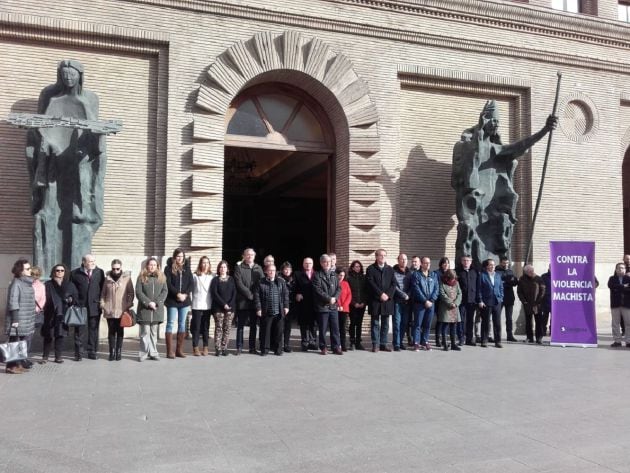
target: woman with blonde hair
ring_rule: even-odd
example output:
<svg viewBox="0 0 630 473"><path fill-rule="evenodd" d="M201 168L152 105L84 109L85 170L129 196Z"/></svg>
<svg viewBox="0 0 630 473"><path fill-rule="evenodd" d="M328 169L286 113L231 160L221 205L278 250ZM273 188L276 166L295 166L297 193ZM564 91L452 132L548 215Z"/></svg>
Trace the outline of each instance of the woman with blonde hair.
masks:
<svg viewBox="0 0 630 473"><path fill-rule="evenodd" d="M210 287L213 276L211 272L210 259L206 256L202 256L199 261L197 269L193 275L194 286L192 292L192 319L191 323L193 354L195 356L201 355L208 356L209 330L211 307L211 298ZM201 353L198 346L200 335L202 336L203 342L203 349Z"/></svg>
<svg viewBox="0 0 630 473"><path fill-rule="evenodd" d="M137 320L140 330L140 338L139 361L143 361L148 357L153 360L159 360L159 355L157 349L157 337L158 327L164 320L164 303L168 293L166 278L159 268L159 263L156 258L152 257L147 260L136 284L136 297L138 298L137 315Z"/></svg>

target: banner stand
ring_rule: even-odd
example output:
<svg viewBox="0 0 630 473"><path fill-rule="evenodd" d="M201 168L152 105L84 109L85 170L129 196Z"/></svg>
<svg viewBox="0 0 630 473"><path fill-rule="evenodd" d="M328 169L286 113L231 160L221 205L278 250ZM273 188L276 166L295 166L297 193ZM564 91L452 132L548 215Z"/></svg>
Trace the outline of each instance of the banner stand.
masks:
<svg viewBox="0 0 630 473"><path fill-rule="evenodd" d="M595 264L595 242L568 242L550 242L551 276L551 305L551 346L594 348L598 347L597 340L595 300L596 285L594 272Z"/></svg>

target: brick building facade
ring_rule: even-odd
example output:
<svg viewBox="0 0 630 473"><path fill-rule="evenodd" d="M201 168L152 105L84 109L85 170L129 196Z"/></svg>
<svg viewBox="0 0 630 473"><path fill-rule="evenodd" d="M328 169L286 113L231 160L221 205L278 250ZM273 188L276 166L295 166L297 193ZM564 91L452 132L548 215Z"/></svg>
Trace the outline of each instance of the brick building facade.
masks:
<svg viewBox="0 0 630 473"><path fill-rule="evenodd" d="M174 0L101 0L64 2L4 0L0 18L0 117L13 112L35 112L39 90L55 81L57 60L74 57L85 65L85 87L100 95L101 117L123 119L125 131L108 139L105 221L92 242L99 266L106 267L117 256L136 274L145 255L168 256L174 247L183 246L194 258L206 253L214 264L225 255L234 263L238 249L247 244L298 264L298 254L335 250L342 265L355 258L370 262L374 248L385 247L393 261L397 252L453 258L456 233L454 193L450 186L452 148L463 130L475 124L485 101L493 97L500 104L502 141L511 142L540 129L552 108L557 70L564 74L559 106L560 128L554 135L550 164L533 247L535 265L540 273L547 269L549 240L593 240L597 243L598 275L604 281L624 252L624 228L628 231L629 180L620 178L630 139L630 26L619 20L617 0L585 1L579 14L551 9L552 0L512 1L445 0L297 0L289 2ZM18 256L31 254L30 193L24 155L25 132L0 123L0 234L1 298L9 281L10 264ZM521 197L511 259L522 262L545 151L545 139L520 160L514 184ZM606 307L607 292L599 290L600 307Z"/></svg>

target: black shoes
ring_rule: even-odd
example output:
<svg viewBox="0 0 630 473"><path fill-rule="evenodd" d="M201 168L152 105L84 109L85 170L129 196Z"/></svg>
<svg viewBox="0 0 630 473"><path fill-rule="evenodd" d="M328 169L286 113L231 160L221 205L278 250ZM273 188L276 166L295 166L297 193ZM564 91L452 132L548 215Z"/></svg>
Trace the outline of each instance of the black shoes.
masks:
<svg viewBox="0 0 630 473"><path fill-rule="evenodd" d="M495 345L496 348L503 348L502 344L500 342L496 342Z"/></svg>
<svg viewBox="0 0 630 473"><path fill-rule="evenodd" d="M508 334L507 337L507 341L510 342L518 342L518 338L517 340L512 334Z"/></svg>
<svg viewBox="0 0 630 473"><path fill-rule="evenodd" d="M622 343L618 342L614 342L610 345L612 349L613 348L620 348L622 347Z"/></svg>
<svg viewBox="0 0 630 473"><path fill-rule="evenodd" d="M456 351L461 351L461 347L459 345L452 343L451 346L451 350Z"/></svg>
<svg viewBox="0 0 630 473"><path fill-rule="evenodd" d="M87 357L89 358L87 359L95 360L97 359L97 355L94 353L88 353Z"/></svg>
<svg viewBox="0 0 630 473"><path fill-rule="evenodd" d="M357 343L355 347L357 351L358 350L363 351L365 350L365 348L360 342L358 343Z"/></svg>
<svg viewBox="0 0 630 473"><path fill-rule="evenodd" d="M292 351L292 350L289 346L285 346L283 349L284 352L287 353L291 353Z"/></svg>

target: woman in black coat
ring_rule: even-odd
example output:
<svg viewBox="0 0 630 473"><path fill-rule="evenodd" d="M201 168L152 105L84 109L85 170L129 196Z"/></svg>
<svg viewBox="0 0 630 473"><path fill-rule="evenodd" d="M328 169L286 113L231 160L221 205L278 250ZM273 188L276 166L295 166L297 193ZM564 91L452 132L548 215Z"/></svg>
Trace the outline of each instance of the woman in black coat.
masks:
<svg viewBox="0 0 630 473"><path fill-rule="evenodd" d="M64 338L67 334L68 327L64 326L64 315L69 306L75 304L78 300L78 291L76 287L70 280L70 274L68 268L62 264L57 264L52 269L50 276L51 279L45 283L46 297L46 303L44 307L44 322L41 329L41 334L44 340L43 346L42 363L47 363L53 338L55 342L54 350L56 363L63 363L62 355Z"/></svg>

